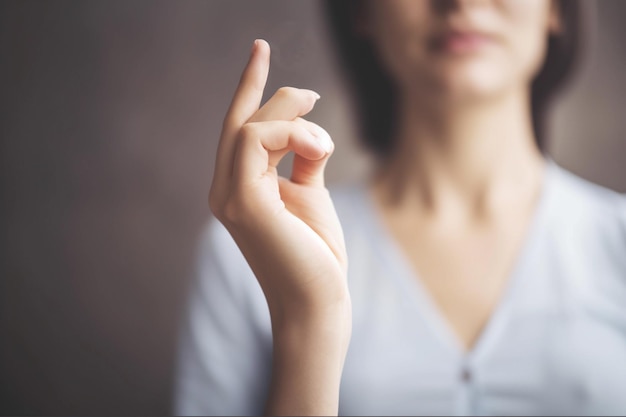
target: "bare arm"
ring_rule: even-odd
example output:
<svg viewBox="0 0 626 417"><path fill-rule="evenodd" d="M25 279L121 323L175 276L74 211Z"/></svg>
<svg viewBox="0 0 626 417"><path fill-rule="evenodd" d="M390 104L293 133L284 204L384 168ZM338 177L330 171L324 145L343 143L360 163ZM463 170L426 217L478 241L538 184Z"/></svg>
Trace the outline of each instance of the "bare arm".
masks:
<svg viewBox="0 0 626 417"><path fill-rule="evenodd" d="M309 90L282 88L259 109L269 69L270 49L266 41L256 41L252 53L224 122L209 199L210 208L228 230L241 250L263 289L270 311L274 344L272 378L266 413L274 415L332 415L338 412L339 383L351 332L351 304L346 282L347 260L341 227L324 182L324 168L334 146L328 134L320 127L301 118L313 109L319 95ZM276 168L279 162L290 150L295 153L291 179L278 177Z"/></svg>

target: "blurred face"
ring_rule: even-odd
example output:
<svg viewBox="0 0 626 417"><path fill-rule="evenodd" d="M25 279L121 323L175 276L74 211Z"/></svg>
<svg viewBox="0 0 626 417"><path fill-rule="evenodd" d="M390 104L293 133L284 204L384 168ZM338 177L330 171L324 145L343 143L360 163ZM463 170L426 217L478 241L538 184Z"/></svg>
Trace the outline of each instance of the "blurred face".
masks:
<svg viewBox="0 0 626 417"><path fill-rule="evenodd" d="M463 101L495 96L515 88L529 88L531 81L540 69L546 52L549 31L558 32L558 15L554 2L546 0L369 0L366 12L359 21L358 30L373 41L386 68L404 93L421 94L425 98L449 101Z"/></svg>

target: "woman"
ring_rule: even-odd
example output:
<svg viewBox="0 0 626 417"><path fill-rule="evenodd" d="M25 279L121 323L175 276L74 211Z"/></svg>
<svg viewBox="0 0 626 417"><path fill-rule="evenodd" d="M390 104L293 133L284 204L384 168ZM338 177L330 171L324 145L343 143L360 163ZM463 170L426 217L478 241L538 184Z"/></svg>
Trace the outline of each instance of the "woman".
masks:
<svg viewBox="0 0 626 417"><path fill-rule="evenodd" d="M568 71L575 52L579 6L577 1L511 0L336 2L326 2L344 61L356 88L364 141L378 157L377 173L364 182L327 192L322 173L334 146L324 129L303 119L319 97L314 91L283 88L259 108L269 66L269 45L257 40L223 126L209 201L212 210L223 225L213 224L204 242L198 280L183 341L177 402L180 414L385 414L606 414L626 412L626 266L626 198L567 173L544 156L542 127L547 99ZM275 166L289 150L295 153L292 178L278 178Z"/></svg>

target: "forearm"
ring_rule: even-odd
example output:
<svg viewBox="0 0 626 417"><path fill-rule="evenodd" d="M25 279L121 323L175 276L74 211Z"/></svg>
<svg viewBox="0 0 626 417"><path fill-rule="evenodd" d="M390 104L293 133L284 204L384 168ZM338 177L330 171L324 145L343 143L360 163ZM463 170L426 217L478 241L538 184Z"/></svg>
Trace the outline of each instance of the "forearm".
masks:
<svg viewBox="0 0 626 417"><path fill-rule="evenodd" d="M259 282L268 302L271 316L274 344L272 384L266 410L268 414L305 415L328 415L337 413L341 373L350 335L351 318L350 301L346 283L347 257L340 223L324 181L324 168L334 148L331 138L323 128L302 118L313 109L319 95L313 91L288 87L282 88L260 108L269 69L270 51L268 42L256 40L252 49L251 56L224 121L209 198L210 209L232 234ZM296 154L290 180L279 177L276 168L280 161L290 150Z"/></svg>
<svg viewBox="0 0 626 417"><path fill-rule="evenodd" d="M340 380L350 337L351 321L349 302L346 306L341 307L334 313L305 320L289 321L274 326L274 345L271 387L266 409L266 415L337 415L338 409Z"/></svg>

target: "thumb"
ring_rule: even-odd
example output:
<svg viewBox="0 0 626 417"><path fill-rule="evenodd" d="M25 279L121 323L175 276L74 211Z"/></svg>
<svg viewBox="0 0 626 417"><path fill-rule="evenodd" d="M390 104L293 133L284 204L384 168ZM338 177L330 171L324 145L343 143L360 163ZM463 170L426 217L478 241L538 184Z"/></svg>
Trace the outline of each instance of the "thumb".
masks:
<svg viewBox="0 0 626 417"><path fill-rule="evenodd" d="M327 151L323 158L316 160L311 160L297 154L294 155L291 178L291 181L298 184L323 187L325 183L324 180L324 171L329 158L334 150L334 145L329 135L325 130L315 124L313 129L311 129L313 133Z"/></svg>

